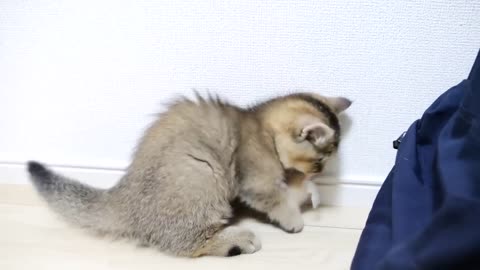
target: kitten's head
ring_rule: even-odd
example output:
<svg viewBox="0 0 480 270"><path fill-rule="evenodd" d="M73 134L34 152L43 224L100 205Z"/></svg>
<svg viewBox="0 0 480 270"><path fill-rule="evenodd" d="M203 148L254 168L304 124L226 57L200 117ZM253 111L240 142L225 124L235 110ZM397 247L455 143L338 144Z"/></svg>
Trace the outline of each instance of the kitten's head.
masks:
<svg viewBox="0 0 480 270"><path fill-rule="evenodd" d="M320 173L323 169L326 162L332 154L337 151L340 140L340 127L338 115L345 110L351 105L351 101L342 97L326 97L309 93L303 93L299 94L294 94L276 99L265 105L267 107L265 116L274 133L275 145L277 151L281 162L285 169L295 169L306 174L313 174Z"/></svg>

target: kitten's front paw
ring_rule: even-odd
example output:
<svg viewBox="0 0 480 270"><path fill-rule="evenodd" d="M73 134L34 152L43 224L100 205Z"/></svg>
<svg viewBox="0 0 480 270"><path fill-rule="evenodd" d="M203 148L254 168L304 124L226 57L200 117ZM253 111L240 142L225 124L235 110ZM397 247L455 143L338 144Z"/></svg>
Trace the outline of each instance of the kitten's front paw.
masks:
<svg viewBox="0 0 480 270"><path fill-rule="evenodd" d="M304 226L304 222L301 213L299 209L292 207L282 206L278 206L272 210L268 215L274 224L276 224L285 231L289 233L297 233L302 231Z"/></svg>

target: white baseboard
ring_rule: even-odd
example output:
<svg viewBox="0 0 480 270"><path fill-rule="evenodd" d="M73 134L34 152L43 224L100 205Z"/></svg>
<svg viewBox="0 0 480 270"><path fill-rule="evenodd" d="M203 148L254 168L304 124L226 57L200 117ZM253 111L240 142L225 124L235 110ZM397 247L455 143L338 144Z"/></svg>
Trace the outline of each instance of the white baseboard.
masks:
<svg viewBox="0 0 480 270"><path fill-rule="evenodd" d="M318 184L322 204L327 205L347 206L370 207L372 204L381 185L371 184L352 184L356 181L343 181L339 183L333 183L330 180L328 184ZM114 185L122 176L124 172L124 170L103 168L87 168L71 166L66 166L52 165L50 168L63 175L90 185L95 187L104 188L108 188ZM17 163L0 163L0 184L30 184L28 178L26 171L25 164Z"/></svg>

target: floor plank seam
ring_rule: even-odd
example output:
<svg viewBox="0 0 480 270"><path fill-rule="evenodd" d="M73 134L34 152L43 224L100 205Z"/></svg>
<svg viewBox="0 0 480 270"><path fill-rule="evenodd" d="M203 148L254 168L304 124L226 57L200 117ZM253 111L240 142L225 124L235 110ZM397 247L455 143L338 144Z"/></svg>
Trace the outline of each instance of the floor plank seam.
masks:
<svg viewBox="0 0 480 270"><path fill-rule="evenodd" d="M363 230L363 228L349 227L335 226L319 225L305 225L305 227L322 228L338 229L349 230L354 230L359 231Z"/></svg>

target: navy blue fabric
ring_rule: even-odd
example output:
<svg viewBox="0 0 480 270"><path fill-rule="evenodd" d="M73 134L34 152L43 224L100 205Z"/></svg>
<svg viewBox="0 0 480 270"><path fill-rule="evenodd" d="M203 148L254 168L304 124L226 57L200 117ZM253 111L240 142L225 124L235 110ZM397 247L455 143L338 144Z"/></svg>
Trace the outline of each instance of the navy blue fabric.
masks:
<svg viewBox="0 0 480 270"><path fill-rule="evenodd" d="M394 166L380 190L374 203L363 231L351 266L351 270L406 270L415 269L430 270L453 269L457 270L470 269L480 269L480 53L479 53L468 79L445 92L426 110L421 119L411 125L401 142Z"/></svg>

